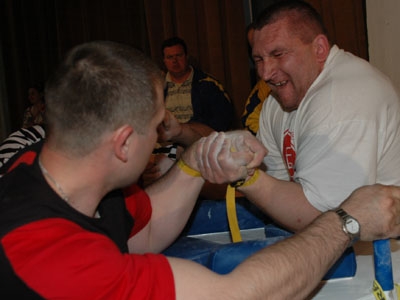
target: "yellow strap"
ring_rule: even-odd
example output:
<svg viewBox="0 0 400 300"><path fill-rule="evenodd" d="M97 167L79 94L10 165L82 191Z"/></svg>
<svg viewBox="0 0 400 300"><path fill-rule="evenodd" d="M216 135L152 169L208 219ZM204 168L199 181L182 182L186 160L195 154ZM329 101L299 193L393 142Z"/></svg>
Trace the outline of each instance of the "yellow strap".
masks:
<svg viewBox="0 0 400 300"><path fill-rule="evenodd" d="M226 193L226 202L228 221L232 239L234 243L242 241L242 239L238 222L236 210L235 195L236 190L234 186L228 185ZM178 167L184 172L189 175L195 177L200 177L201 173L187 165L181 158L177 163ZM259 175L259 170L257 169L251 178L242 184L241 186L248 186L254 183L258 179Z"/></svg>
<svg viewBox="0 0 400 300"><path fill-rule="evenodd" d="M242 239L238 222L236 210L235 195L236 188L230 185L228 185L226 193L226 202L228 221L229 226L233 243L242 241ZM241 185L242 187L251 185L252 184L258 179L259 175L259 170L257 169L251 178L250 178Z"/></svg>
<svg viewBox="0 0 400 300"><path fill-rule="evenodd" d="M238 222L236 210L235 195L235 188L229 185L228 185L226 193L226 200L227 214L230 231L232 240L234 243L242 241L242 239Z"/></svg>
<svg viewBox="0 0 400 300"><path fill-rule="evenodd" d="M391 299L387 299L385 294L377 280L374 280L373 285L373 293L375 297L376 300L389 300ZM397 300L400 300L400 288L399 284L394 284L395 289L396 297Z"/></svg>
<svg viewBox="0 0 400 300"><path fill-rule="evenodd" d="M256 183L254 182L258 179L259 175L259 169L256 169L253 175L246 181L240 186L243 187L249 186L254 183Z"/></svg>
<svg viewBox="0 0 400 300"><path fill-rule="evenodd" d="M177 163L178 167L184 172L189 175L195 177L201 177L201 173L198 171L192 168L188 165L181 159L179 159L179 161Z"/></svg>
<svg viewBox="0 0 400 300"><path fill-rule="evenodd" d="M386 296L385 296L384 292L381 287L377 280L374 280L373 285L373 293L375 297L376 300L386 300Z"/></svg>

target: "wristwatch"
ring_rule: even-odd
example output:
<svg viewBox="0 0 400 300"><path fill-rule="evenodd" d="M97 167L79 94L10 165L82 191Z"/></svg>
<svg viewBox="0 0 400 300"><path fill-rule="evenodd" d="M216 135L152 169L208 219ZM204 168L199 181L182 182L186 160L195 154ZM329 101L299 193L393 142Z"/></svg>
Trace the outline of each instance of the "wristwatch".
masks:
<svg viewBox="0 0 400 300"><path fill-rule="evenodd" d="M342 222L342 227L343 231L347 234L350 240L350 245L359 240L360 236L360 225L358 221L353 217L347 214L343 209L340 208L335 210L336 214L341 218Z"/></svg>

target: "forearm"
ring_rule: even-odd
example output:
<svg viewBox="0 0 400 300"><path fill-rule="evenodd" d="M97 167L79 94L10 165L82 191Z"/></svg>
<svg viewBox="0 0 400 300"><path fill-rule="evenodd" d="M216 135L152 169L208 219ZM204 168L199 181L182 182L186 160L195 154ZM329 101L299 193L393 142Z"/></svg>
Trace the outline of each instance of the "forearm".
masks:
<svg viewBox="0 0 400 300"><path fill-rule="evenodd" d="M232 274L238 280L245 280L249 282L241 282L243 287L247 285L254 287L248 291L256 290L258 298L253 295L244 295L246 299L304 299L317 285L323 276L327 271L340 256L347 247L349 240L348 236L341 229L341 222L339 218L335 213L329 212L314 221L312 225L302 232L282 242L269 247L258 253L234 270Z"/></svg>
<svg viewBox="0 0 400 300"><path fill-rule="evenodd" d="M136 236L132 240L130 244L130 249L134 249L135 252L159 252L163 250L172 243L183 229L192 211L204 181L201 177L194 177L185 173L175 164L167 173L153 184L147 187L146 190L151 200L152 208L152 216L148 225ZM140 243L136 240L140 239ZM140 250L137 245L140 245Z"/></svg>
<svg viewBox="0 0 400 300"><path fill-rule="evenodd" d="M260 176L256 182L250 186L239 189L248 199L262 210L266 214L275 220L288 230L297 231L303 228L312 222L317 217L320 215L320 211L314 208L308 201L305 196L301 185L297 183L279 180L263 172L260 172Z"/></svg>
<svg viewBox="0 0 400 300"><path fill-rule="evenodd" d="M177 299L247 299L251 300L256 299L304 299L318 284L323 276L344 251L349 241L348 236L342 232L340 218L333 213L327 213L319 218L306 230L277 244L270 246L258 252L246 260L230 273L226 275L218 275L197 264L186 260L169 259L174 275Z"/></svg>
<svg viewBox="0 0 400 300"><path fill-rule="evenodd" d="M261 299L305 299L317 285L329 269L343 253L350 241L350 236L344 232L342 219L334 212L329 211L318 217L305 229L293 236L266 248L256 253L241 263L230 273L226 275L218 275L191 261L180 259L169 259L174 276L177 299ZM393 186L372 185L358 189L349 196L343 203L341 207L350 215L357 219L360 225L360 239L366 241L399 236L400 232L399 218L400 188Z"/></svg>

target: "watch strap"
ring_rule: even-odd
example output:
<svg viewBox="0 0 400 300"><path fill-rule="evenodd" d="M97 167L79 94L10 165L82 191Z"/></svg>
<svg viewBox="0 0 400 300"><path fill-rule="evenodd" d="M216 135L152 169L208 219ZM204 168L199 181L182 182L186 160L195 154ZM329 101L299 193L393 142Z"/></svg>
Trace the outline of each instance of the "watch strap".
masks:
<svg viewBox="0 0 400 300"><path fill-rule="evenodd" d="M346 233L349 238L350 242L350 247L355 242L359 240L360 234L358 230L358 234L354 234L348 231L346 225L347 221L350 219L357 223L359 227L359 222L353 217L351 216L345 211L341 208L339 208L333 211L340 217L340 218L342 222L342 230Z"/></svg>

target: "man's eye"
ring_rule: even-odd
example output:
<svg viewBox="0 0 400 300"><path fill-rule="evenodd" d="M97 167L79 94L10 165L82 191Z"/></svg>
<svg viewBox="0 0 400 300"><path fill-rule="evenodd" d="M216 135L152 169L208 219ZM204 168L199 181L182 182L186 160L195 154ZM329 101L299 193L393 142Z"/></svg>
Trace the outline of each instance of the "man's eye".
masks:
<svg viewBox="0 0 400 300"><path fill-rule="evenodd" d="M273 57L274 57L278 58L283 56L288 53L287 52L287 51L278 51L280 52L275 52L273 53Z"/></svg>
<svg viewBox="0 0 400 300"><path fill-rule="evenodd" d="M182 53L181 54L169 55L165 57L167 60L172 60L178 58L178 59L184 57L184 55L186 54Z"/></svg>

